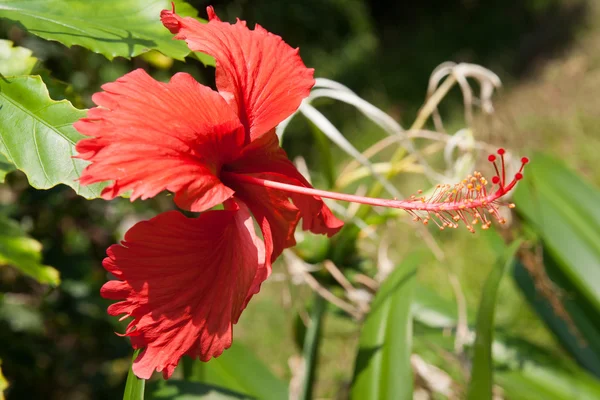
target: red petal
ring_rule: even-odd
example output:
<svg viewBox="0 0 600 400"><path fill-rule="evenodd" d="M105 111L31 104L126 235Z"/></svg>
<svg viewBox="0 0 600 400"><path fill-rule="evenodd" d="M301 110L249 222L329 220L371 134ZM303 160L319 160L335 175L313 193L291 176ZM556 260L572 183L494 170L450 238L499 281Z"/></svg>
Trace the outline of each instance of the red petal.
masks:
<svg viewBox="0 0 600 400"><path fill-rule="evenodd" d="M102 297L123 300L108 307L109 314L134 317L125 334L131 338L134 349L145 349L134 362L133 369L138 377L148 379L155 370L162 371L165 378L170 377L183 354L206 361L221 354L232 343L232 328L252 295L258 292L261 284L270 273L270 265L264 265L264 245L255 235L253 221L245 205L234 205L233 209L207 212L192 220L175 211L164 213L148 221L138 223L128 231L122 244L109 247L103 266L121 280L106 282L101 291Z"/></svg>
<svg viewBox="0 0 600 400"><path fill-rule="evenodd" d="M227 185L236 191L235 196L241 199L248 205L261 227L267 250L267 258L270 253L272 262L285 248L295 245L293 233L299 218L303 219L302 229L318 234L326 234L330 237L339 231L343 225L342 221L336 218L322 200L318 197L287 193L254 185L242 183L234 180L228 181ZM255 177L307 187L312 187L289 160L284 150L279 146L276 133L272 130L244 148L241 155L235 162L228 164L228 171L240 174L249 174ZM273 252L269 253L272 244ZM293 200L293 205L288 199Z"/></svg>
<svg viewBox="0 0 600 400"><path fill-rule="evenodd" d="M284 249L295 245L294 232L300 217L300 212L296 206L289 201L288 194L280 191L249 184L241 184L237 182L228 182L228 185L236 191L235 197L247 204L258 223L262 231L265 244L265 258L271 262L274 262ZM267 178L257 175L257 176L267 180Z"/></svg>
<svg viewBox="0 0 600 400"><path fill-rule="evenodd" d="M190 75L181 73L175 75L169 83L159 83L142 70L138 69L103 87L104 91L93 96L93 100L99 107L90 110L87 117L75 123L75 129L91 138L79 141L76 147L79 157L93 162L83 172L79 182L86 184L109 180L115 181L102 192L103 199L111 199L126 191L132 190L131 199L152 197L165 189L175 193L175 201L180 207L193 211L202 211L222 202L234 193L221 183L217 175L222 164L235 157L244 140L243 129L238 119L219 94L195 81Z"/></svg>
<svg viewBox="0 0 600 400"><path fill-rule="evenodd" d="M204 24L190 17L183 18L167 10L162 11L161 18L164 25L173 33L177 34L174 38L185 40L190 49L212 55L217 60L216 75L216 83L219 91L227 101L235 107L242 122L249 132L251 141L273 128L296 110L303 98L307 97L314 83L313 69L307 69L298 54L298 50L290 47L278 36L268 32L257 24L252 32L242 20L233 25L219 20L211 6L207 11L210 17L209 23Z"/></svg>

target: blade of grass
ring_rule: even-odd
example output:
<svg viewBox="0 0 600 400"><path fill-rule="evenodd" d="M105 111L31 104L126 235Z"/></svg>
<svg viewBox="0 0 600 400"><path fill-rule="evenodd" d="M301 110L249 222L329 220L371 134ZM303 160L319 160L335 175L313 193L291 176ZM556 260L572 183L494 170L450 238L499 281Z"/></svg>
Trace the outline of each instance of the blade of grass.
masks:
<svg viewBox="0 0 600 400"><path fill-rule="evenodd" d="M145 380L137 378L134 373L131 365L127 378L124 393L123 400L144 400ZM132 360L132 366L135 359L136 359L140 351L141 350L135 350Z"/></svg>
<svg viewBox="0 0 600 400"><path fill-rule="evenodd" d="M351 399L401 399L408 400L413 398L413 374L410 362L410 357L412 350L412 319L411 306L415 284L417 267L423 261L419 253L414 253L409 256L399 265L395 269L383 283L380 289L377 293L371 306L371 310L361 331L359 342L359 349L355 364L355 369L351 392Z"/></svg>
<svg viewBox="0 0 600 400"><path fill-rule="evenodd" d="M307 329L304 341L303 354L305 362L305 369L301 389L297 400L308 400L312 399L315 376L315 372L318 360L318 352L320 344L323 318L326 310L327 301L319 295L315 293L313 307L310 314L311 322Z"/></svg>
<svg viewBox="0 0 600 400"><path fill-rule="evenodd" d="M476 329L476 337L474 345L474 352L470 383L467 394L467 400L492 400L493 372L492 344L494 339L494 321L497 296L499 287L505 272L513 262L515 254L522 242L521 240L516 240L508 247L502 256L500 256L495 266L488 276L485 283L477 316Z"/></svg>

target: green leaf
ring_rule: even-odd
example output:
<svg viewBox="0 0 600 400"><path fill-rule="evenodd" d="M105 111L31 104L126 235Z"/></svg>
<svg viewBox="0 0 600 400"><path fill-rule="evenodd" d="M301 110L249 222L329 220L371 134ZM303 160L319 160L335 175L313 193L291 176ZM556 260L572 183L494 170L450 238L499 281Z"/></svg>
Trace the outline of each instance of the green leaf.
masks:
<svg viewBox="0 0 600 400"><path fill-rule="evenodd" d="M498 338L494 341L494 372L495 384L502 388L503 398L514 400L570 400L575 399L594 400L600 398L600 382L566 358L557 356L546 350L524 341L497 333ZM463 398L454 390L466 379L461 375L464 370L464 361L460 356L454 355L454 338L443 330L437 329L427 329L414 337L415 351L427 362L436 366L446 372L453 378L454 384L448 387L454 391L454 395L448 398ZM416 330L423 331L423 328L416 324Z"/></svg>
<svg viewBox="0 0 600 400"><path fill-rule="evenodd" d="M600 382L565 356L552 353L545 349L522 340L507 335L497 331L493 342L494 354L493 362L495 383L501 387L505 398L513 400L547 400L596 399L600 398ZM433 318L433 323L430 328L428 324L430 319L426 317L425 322L415 321L414 352L418 354L427 362L440 368L451 376L455 382L453 386L465 381L464 372L464 359L454 354L454 337L447 334L448 325L440 329L437 320ZM456 320L455 305L442 299L435 293L429 293L429 314L436 315L445 320ZM415 292L420 293L421 288L417 288Z"/></svg>
<svg viewBox="0 0 600 400"><path fill-rule="evenodd" d="M492 347L494 332L494 321L497 297L499 287L506 270L511 266L514 260L514 256L523 241L517 240L510 245L503 255L498 260L495 266L487 277L483 290L477 317L476 328L476 337L474 345L474 353L471 371L471 379L467 394L467 399L472 400L479 400L492 399L493 373L493 368Z"/></svg>
<svg viewBox="0 0 600 400"><path fill-rule="evenodd" d="M495 372L496 382L501 385L507 398L512 399L566 400L577 399L600 399L600 381L578 366L569 358L554 353L517 338L503 337L502 340L494 343L496 368Z"/></svg>
<svg viewBox="0 0 600 400"><path fill-rule="evenodd" d="M1 368L1 359L0 362L0 400L4 400L5 399L4 395L4 391L8 388L8 383L3 374Z"/></svg>
<svg viewBox="0 0 600 400"><path fill-rule="evenodd" d="M190 52L185 42L173 39L173 35L160 22L160 12L165 9L171 9L171 0L150 1L144 0L0 0L0 16L21 23L28 31L45 39L57 41L69 47L78 45L104 55L109 59L119 56L127 58L136 56L150 50L158 50L168 56L182 61ZM175 0L176 11L179 15L197 17L197 11L190 5L180 0Z"/></svg>
<svg viewBox="0 0 600 400"><path fill-rule="evenodd" d="M288 389L286 384L278 378L259 360L247 349L236 341L220 356L208 362L195 361L189 379L215 387L223 388L236 393L241 393L252 398L264 400L288 399Z"/></svg>
<svg viewBox="0 0 600 400"><path fill-rule="evenodd" d="M565 349L569 352L578 363L596 376L600 376L600 313L592 309L581 299L581 295L561 273L556 261L550 254L544 254L544 267L554 286L554 290L566 294L559 299L577 330L576 333L562 315L558 315L552 304L536 288L536 284L529 273L521 263L517 263L513 274L517 284L523 293L525 297Z"/></svg>
<svg viewBox="0 0 600 400"><path fill-rule="evenodd" d="M67 100L55 101L50 98L45 85L39 76L20 76L0 80L0 153L4 154L9 161L26 174L31 185L39 189L47 189L62 183L74 188L77 193L87 198L97 198L104 184L81 186L76 180L88 162L72 158L76 153L74 145L82 136L71 125L85 115L85 111L76 109Z"/></svg>
<svg viewBox="0 0 600 400"><path fill-rule="evenodd" d="M413 253L402 262L383 283L376 295L371 306L371 310L362 328L359 341L359 350L357 355L351 393L351 399L413 399L413 373L411 368L410 359L412 348L412 325L411 304L414 290L417 268L422 261L419 253Z"/></svg>
<svg viewBox="0 0 600 400"><path fill-rule="evenodd" d="M324 316L326 311L327 301L319 295L314 293L314 302L310 316L311 322L306 330L303 345L303 355L305 363L305 370L298 400L307 400L312 399L316 371L322 334L322 325Z"/></svg>
<svg viewBox="0 0 600 400"><path fill-rule="evenodd" d="M228 400L251 399L256 399L255 397L251 397L243 394L219 387L202 383L173 380L166 381L160 381L149 385L148 391L150 400L162 400L166 399L173 400Z"/></svg>
<svg viewBox="0 0 600 400"><path fill-rule="evenodd" d="M58 285L60 281L58 271L52 267L41 264L41 244L35 240L26 236L18 224L14 221L8 219L0 214L0 266L5 265L11 265L15 267L20 271L34 278L39 282L54 285Z"/></svg>
<svg viewBox="0 0 600 400"><path fill-rule="evenodd" d="M4 183L6 175L15 169L14 165L10 163L6 157L2 154L0 152L0 183Z"/></svg>
<svg viewBox="0 0 600 400"><path fill-rule="evenodd" d="M595 400L600 398L600 383L581 370L570 370L562 369L552 365L543 364L535 361L526 360L521 362L520 368L508 369L503 368L496 371L497 383L502 386L506 398L513 400ZM551 360L557 362L561 360Z"/></svg>
<svg viewBox="0 0 600 400"><path fill-rule="evenodd" d="M578 175L567 169L561 161L542 154L536 154L526 172L527 176L515 191L515 199L518 212L531 224L542 239L546 248L556 259L561 270L573 285L596 310L600 310L600 237L600 191L581 179Z"/></svg>
<svg viewBox="0 0 600 400"><path fill-rule="evenodd" d="M32 56L32 51L22 47L13 47L13 42L8 40L0 40L0 74L5 76L22 75L30 74L37 62L36 58Z"/></svg>
<svg viewBox="0 0 600 400"><path fill-rule="evenodd" d="M135 376L131 365L128 373L124 393L123 400L144 400L145 383L146 381ZM135 359L136 359L140 351L141 350L136 350L132 358L132 366Z"/></svg>
<svg viewBox="0 0 600 400"><path fill-rule="evenodd" d="M525 180L519 186L515 194L517 209L542 240L544 251L544 268L552 282L545 291L560 302L551 305L548 297L538 292L528 273L519 264L515 270L515 278L524 295L568 352L583 366L600 378L600 206L600 191L569 170L561 161L538 153L534 158ZM563 316L557 315L557 307L564 307L575 328Z"/></svg>

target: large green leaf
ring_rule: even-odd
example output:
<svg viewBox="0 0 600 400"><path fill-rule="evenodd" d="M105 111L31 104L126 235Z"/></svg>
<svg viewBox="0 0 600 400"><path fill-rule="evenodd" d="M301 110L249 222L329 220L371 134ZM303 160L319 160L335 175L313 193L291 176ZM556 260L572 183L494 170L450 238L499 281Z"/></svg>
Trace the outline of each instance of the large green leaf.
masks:
<svg viewBox="0 0 600 400"><path fill-rule="evenodd" d="M123 400L144 400L145 384L146 381L135 376L131 365L127 377L126 384L123 397ZM139 354L140 350L135 350L132 359L132 364Z"/></svg>
<svg viewBox="0 0 600 400"><path fill-rule="evenodd" d="M50 98L45 85L39 76L22 76L20 77L10 77L0 81L0 153L4 154L10 162L26 174L31 185L39 189L46 189L62 183L72 187L79 194L87 198L97 198L102 188L101 184L82 186L76 180L88 162L72 158L76 153L74 145L82 136L71 125L85 115L85 111L76 109L67 100L55 101Z"/></svg>
<svg viewBox="0 0 600 400"><path fill-rule="evenodd" d="M569 170L561 161L538 153L534 158L526 180L521 184L515 194L517 209L542 240L544 251L544 268L553 283L546 290L546 297L536 291L535 284L521 265L517 267L515 275L518 284L529 301L561 343L580 364L600 377L600 206L600 191ZM562 293L566 293L559 299L572 322L568 322L565 317L556 313L562 311L549 302L548 294L555 298Z"/></svg>
<svg viewBox="0 0 600 400"><path fill-rule="evenodd" d="M184 41L173 40L173 36L160 22L160 12L164 9L171 9L171 0L0 0L0 16L21 23L28 31L45 39L59 41L67 46L78 45L104 55L109 59L119 56L129 58L153 49L158 50L168 56L181 60L190 53ZM174 0L176 11L181 16L197 16L197 11L190 5L180 0Z"/></svg>
<svg viewBox="0 0 600 400"><path fill-rule="evenodd" d="M238 394L242 394L248 397L264 400L288 399L288 388L284 382L272 374L270 370L247 349L239 343L234 341L233 345L220 356L208 362L194 361L189 379L198 382L217 388L221 388Z"/></svg>
<svg viewBox="0 0 600 400"><path fill-rule="evenodd" d="M8 161L8 160L1 152L0 155L0 183L3 183L7 174L15 169L14 165Z"/></svg>
<svg viewBox="0 0 600 400"><path fill-rule="evenodd" d="M357 355L351 393L351 399L413 399L413 374L410 362L410 357L412 349L412 322L411 307L417 268L422 261L421 255L414 253L405 259L383 283L373 301L370 311L362 328L359 341L359 350Z"/></svg>
<svg viewBox="0 0 600 400"><path fill-rule="evenodd" d="M570 321L566 320L564 315L559 315L555 309L556 305L551 304L548 299L539 292L530 274L521 263L517 263L514 272L514 277L519 287L528 301L564 347L578 363L600 378L600 314L587 305L582 299L580 294L561 273L556 261L550 254L544 254L544 267L554 286L555 293L565 293L566 295L560 297L560 302L570 317Z"/></svg>
<svg viewBox="0 0 600 400"><path fill-rule="evenodd" d="M527 172L527 178L520 184L515 193L516 210L531 224L541 237L547 250L555 257L561 270L574 286L596 310L600 309L600 191L584 181L576 174L566 168L563 162L542 154L536 154Z"/></svg>
<svg viewBox="0 0 600 400"><path fill-rule="evenodd" d="M0 74L5 76L22 75L30 74L37 62L36 58L32 56L31 50L21 47L13 47L13 42L8 40L0 40Z"/></svg>
<svg viewBox="0 0 600 400"><path fill-rule="evenodd" d="M493 365L492 346L494 335L494 327L496 304L499 287L506 270L512 265L515 254L521 244L520 240L513 243L498 260L487 278L483 289L477 316L476 331L476 337L474 345L474 353L471 371L471 379L467 395L467 399L472 400L481 400L492 399L493 375Z"/></svg>
<svg viewBox="0 0 600 400"><path fill-rule="evenodd" d="M15 267L20 271L32 277L41 283L45 283L57 286L60 280L58 271L51 267L41 264L41 244L35 240L25 235L25 234L17 223L0 215L0 266L5 265L11 265Z"/></svg>

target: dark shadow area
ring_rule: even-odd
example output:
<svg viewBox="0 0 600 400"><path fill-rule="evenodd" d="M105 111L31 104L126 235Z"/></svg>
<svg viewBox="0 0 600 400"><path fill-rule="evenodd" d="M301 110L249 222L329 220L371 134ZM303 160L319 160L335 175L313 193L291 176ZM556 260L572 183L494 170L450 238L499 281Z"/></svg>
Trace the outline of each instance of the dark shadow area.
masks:
<svg viewBox="0 0 600 400"><path fill-rule="evenodd" d="M204 17L206 5L213 4L222 19L233 21L237 15L248 21L251 27L256 22L282 36L293 46L299 46L306 64L316 68L316 75L341 81L359 94L367 97L376 93L383 93L396 108L414 110L423 100L429 75L436 66L445 61L477 63L492 69L503 79L509 77L525 78L539 66L565 49L571 44L577 31L585 25L589 4L588 0L574 1L547 0L543 1L501 0L476 1L454 0L430 0L422 2L389 0L340 2L329 0L293 0L282 2L277 0L235 1L218 0L208 1L191 1Z"/></svg>

